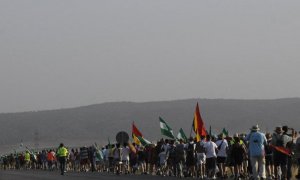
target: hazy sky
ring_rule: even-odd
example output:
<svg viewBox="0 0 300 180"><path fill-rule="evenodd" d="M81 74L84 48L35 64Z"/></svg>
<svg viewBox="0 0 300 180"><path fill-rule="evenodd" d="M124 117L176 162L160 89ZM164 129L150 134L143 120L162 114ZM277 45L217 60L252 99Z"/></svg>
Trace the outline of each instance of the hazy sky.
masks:
<svg viewBox="0 0 300 180"><path fill-rule="evenodd" d="M149 101L194 98L225 98L262 99L292 97L300 97L300 1L255 0L247 1L217 1L213 0L197 1L153 0L122 0L118 1L84 0L44 0L0 0L0 112L10 112L61 108L113 101Z"/></svg>

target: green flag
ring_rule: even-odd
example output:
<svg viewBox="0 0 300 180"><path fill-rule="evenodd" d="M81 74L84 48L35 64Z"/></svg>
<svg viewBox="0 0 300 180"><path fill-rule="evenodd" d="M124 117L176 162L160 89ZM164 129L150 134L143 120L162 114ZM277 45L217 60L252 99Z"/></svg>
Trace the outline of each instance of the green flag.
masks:
<svg viewBox="0 0 300 180"><path fill-rule="evenodd" d="M229 134L228 130L227 130L224 128L223 127L222 133L227 137Z"/></svg>
<svg viewBox="0 0 300 180"><path fill-rule="evenodd" d="M96 158L98 158L98 160L102 160L103 158L103 154L101 150L99 148L96 142L95 141L94 145L96 153Z"/></svg>
<svg viewBox="0 0 300 180"><path fill-rule="evenodd" d="M111 145L109 137L108 138L108 149L111 149Z"/></svg>
<svg viewBox="0 0 300 180"><path fill-rule="evenodd" d="M173 131L161 117L159 117L160 122L160 126L162 135L164 135L170 138L175 139L173 132Z"/></svg>
<svg viewBox="0 0 300 180"><path fill-rule="evenodd" d="M137 136L138 140L140 141L143 146L146 146L151 144L151 142L140 136Z"/></svg>
<svg viewBox="0 0 300 180"><path fill-rule="evenodd" d="M180 140L181 139L185 141L186 142L187 142L187 138L182 128L181 127L177 136L177 139Z"/></svg>

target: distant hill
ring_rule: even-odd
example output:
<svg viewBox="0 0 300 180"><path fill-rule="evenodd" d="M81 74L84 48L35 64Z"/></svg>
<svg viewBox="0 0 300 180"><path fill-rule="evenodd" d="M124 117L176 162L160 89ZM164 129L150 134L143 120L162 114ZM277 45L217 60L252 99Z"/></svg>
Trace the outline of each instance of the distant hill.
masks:
<svg viewBox="0 0 300 180"><path fill-rule="evenodd" d="M6 113L0 114L0 154L4 152L12 151L12 149L18 149L21 142L26 146L33 148L34 147L57 146L61 141L70 146L79 145L83 145L96 142L100 144L107 143L108 139L114 141L116 133L122 130L127 131L130 136L132 120L134 122L148 140L156 140L161 138L158 117L161 116L173 129L177 135L179 128L183 128L188 136L190 132L196 103L199 102L201 114L208 130L211 125L213 133L219 133L224 126L231 134L237 132L248 132L252 125L259 124L263 131L273 131L275 126L282 125L288 125L299 129L300 125L300 98L291 98L289 99L263 100L240 100L218 99L194 99L154 102L137 103L131 102L122 102L106 103L75 108L32 112L12 113Z"/></svg>

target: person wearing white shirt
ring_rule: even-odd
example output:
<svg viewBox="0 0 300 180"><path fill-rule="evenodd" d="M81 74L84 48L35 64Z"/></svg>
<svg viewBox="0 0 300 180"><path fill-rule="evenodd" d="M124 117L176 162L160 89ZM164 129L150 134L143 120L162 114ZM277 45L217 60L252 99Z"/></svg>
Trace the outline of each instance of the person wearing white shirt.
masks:
<svg viewBox="0 0 300 180"><path fill-rule="evenodd" d="M130 150L126 143L125 142L124 146L121 151L122 151L121 154L122 158L121 156L122 162L122 172L125 172L126 175L128 172L129 160L129 156Z"/></svg>
<svg viewBox="0 0 300 180"><path fill-rule="evenodd" d="M204 146L206 153L206 165L208 174L208 178L212 178L215 179L216 171L216 161L218 149L217 150L218 146L215 143L211 141L211 139L210 135L207 135L207 141L204 145Z"/></svg>
<svg viewBox="0 0 300 180"><path fill-rule="evenodd" d="M217 161L218 166L220 171L221 177L224 177L224 173L226 172L225 169L226 168L225 165L226 160L227 156L228 148L229 148L228 143L226 139L224 139L224 135L222 132L219 136L219 140L217 142L216 140L216 145L218 146Z"/></svg>

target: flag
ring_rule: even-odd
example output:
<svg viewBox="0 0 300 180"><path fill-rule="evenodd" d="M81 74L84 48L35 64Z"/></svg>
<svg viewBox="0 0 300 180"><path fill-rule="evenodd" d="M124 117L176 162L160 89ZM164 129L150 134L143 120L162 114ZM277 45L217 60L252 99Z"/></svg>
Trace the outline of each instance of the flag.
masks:
<svg viewBox="0 0 300 180"><path fill-rule="evenodd" d="M140 136L137 137L140 143L144 146L150 145L151 143L151 142Z"/></svg>
<svg viewBox="0 0 300 180"><path fill-rule="evenodd" d="M200 141L201 137L201 136L205 136L207 135L206 130L204 123L200 114L200 111L198 103L197 103L194 115L193 124L193 129L196 135L197 141L197 142Z"/></svg>
<svg viewBox="0 0 300 180"><path fill-rule="evenodd" d="M132 126L132 136L133 140L137 145L141 145L141 143L138 137L143 137L142 133L138 130L133 121Z"/></svg>
<svg viewBox="0 0 300 180"><path fill-rule="evenodd" d="M139 136L137 136L134 134L132 134L132 136L133 142L137 145L141 145L141 143L138 137Z"/></svg>
<svg viewBox="0 0 300 180"><path fill-rule="evenodd" d="M109 137L108 138L108 148L111 149L112 148Z"/></svg>
<svg viewBox="0 0 300 180"><path fill-rule="evenodd" d="M269 146L280 152L286 155L291 156L291 151L288 149L284 147L272 145L272 144Z"/></svg>
<svg viewBox="0 0 300 180"><path fill-rule="evenodd" d="M173 132L173 131L161 117L159 117L160 122L160 126L162 135L164 135L170 138L175 139Z"/></svg>
<svg viewBox="0 0 300 180"><path fill-rule="evenodd" d="M181 139L185 141L186 142L187 142L187 138L182 128L181 127L177 136L177 139L180 140Z"/></svg>
<svg viewBox="0 0 300 180"><path fill-rule="evenodd" d="M132 126L132 134L136 134L134 135L139 136L143 137L142 133L138 130L133 121Z"/></svg>
<svg viewBox="0 0 300 180"><path fill-rule="evenodd" d="M227 137L229 134L228 130L227 130L224 128L223 127L222 133Z"/></svg>
<svg viewBox="0 0 300 180"><path fill-rule="evenodd" d="M103 160L104 156L102 151L98 146L96 142L95 143L95 147L94 145L96 152L96 158L99 160Z"/></svg>

